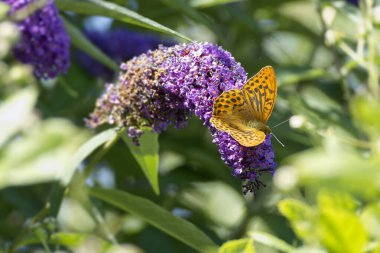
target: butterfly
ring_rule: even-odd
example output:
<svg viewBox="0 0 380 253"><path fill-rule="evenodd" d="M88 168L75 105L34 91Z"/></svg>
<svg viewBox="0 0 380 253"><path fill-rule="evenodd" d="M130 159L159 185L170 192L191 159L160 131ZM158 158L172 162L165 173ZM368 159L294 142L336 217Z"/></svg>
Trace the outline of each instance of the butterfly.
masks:
<svg viewBox="0 0 380 253"><path fill-rule="evenodd" d="M224 92L214 100L212 115L210 121L215 128L221 131L226 132L233 138L243 146L248 147L256 146L262 143L265 139L266 134L270 133L271 129L266 124L273 110L277 93L277 81L274 70L272 66L267 66L262 68L259 72L248 80L245 84L242 89L233 89Z"/></svg>

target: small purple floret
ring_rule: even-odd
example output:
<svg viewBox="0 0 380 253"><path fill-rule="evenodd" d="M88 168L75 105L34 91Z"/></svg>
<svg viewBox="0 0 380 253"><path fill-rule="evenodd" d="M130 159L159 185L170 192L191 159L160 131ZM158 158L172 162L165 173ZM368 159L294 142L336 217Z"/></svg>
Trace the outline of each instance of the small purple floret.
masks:
<svg viewBox="0 0 380 253"><path fill-rule="evenodd" d="M21 34L20 40L14 50L15 56L20 62L33 65L34 71L34 75L38 78L45 79L57 77L59 74L64 73L68 70L70 62L70 39L64 28L63 22L60 18L56 7L53 0L47 0L46 5L23 20L17 23ZM10 15L17 11L27 7L37 1L31 0L2 0L11 6Z"/></svg>

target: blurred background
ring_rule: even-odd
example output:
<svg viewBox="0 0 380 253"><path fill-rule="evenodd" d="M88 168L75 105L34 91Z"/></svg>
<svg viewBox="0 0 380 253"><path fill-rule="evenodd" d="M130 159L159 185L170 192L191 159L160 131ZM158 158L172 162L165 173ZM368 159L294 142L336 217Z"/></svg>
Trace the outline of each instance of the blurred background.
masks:
<svg viewBox="0 0 380 253"><path fill-rule="evenodd" d="M173 214L192 223L219 245L231 240L248 238L258 252L380 252L380 155L379 47L380 3L375 0L349 1L287 0L216 0L166 1L111 0L102 2L117 5L140 14L197 41L214 42L229 51L251 76L265 65L273 65L278 79L278 93L276 105L268 125L273 126L285 120L290 120L272 130L285 145L285 148L272 139L278 166L273 176L266 175L262 178L266 186L254 196L241 194L242 182L231 176L230 170L222 161L208 130L194 116L183 130L171 128L159 136L159 181L160 195L156 195L127 146L120 140L96 163L85 184L124 191L150 200ZM18 63L12 54L12 47L19 41L16 27L3 10L0 19L0 247L17 252L198 252L193 248L183 243L139 217L96 199L89 202L81 193L82 185L75 184L63 198L55 215L45 215L46 202L54 200L58 182L65 178L67 163L78 149L96 133L85 128L84 119L93 109L96 99L103 91L105 83L116 78L117 73L84 52L73 42L71 46L71 66L66 74L50 80L33 79L32 67ZM120 19L89 15L70 8L70 0L55 1L61 16L118 65L160 44L169 45L185 42L180 38L124 22ZM246 249L230 252L251 252Z"/></svg>

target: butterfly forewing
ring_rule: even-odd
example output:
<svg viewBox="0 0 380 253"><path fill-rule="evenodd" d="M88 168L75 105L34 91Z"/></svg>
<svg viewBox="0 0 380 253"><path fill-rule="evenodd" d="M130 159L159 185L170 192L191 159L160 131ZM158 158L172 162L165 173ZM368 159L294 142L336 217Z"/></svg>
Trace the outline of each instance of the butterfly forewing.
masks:
<svg viewBox="0 0 380 253"><path fill-rule="evenodd" d="M254 118L260 121L265 124L270 116L272 112L274 107L277 90L277 82L274 70L272 66L267 66L263 68L244 85L243 90L244 97L248 104L249 104L250 110L254 116Z"/></svg>
<svg viewBox="0 0 380 253"><path fill-rule="evenodd" d="M242 145L247 147L259 145L264 139L265 135L263 132L248 126L248 121L252 119L253 115L248 106L247 102L244 98L243 94L241 90L234 89L222 93L219 97L215 99L213 109L213 115L210 121L218 130L223 131L228 133L236 140Z"/></svg>
<svg viewBox="0 0 380 253"><path fill-rule="evenodd" d="M250 79L244 86L242 90L235 89L224 92L214 100L212 116L210 121L218 130L226 132L242 145L248 147L256 146L263 142L265 138L265 134L259 126L258 122L266 123L273 109L277 90L277 86L275 74L273 68L269 66L263 68L260 72Z"/></svg>

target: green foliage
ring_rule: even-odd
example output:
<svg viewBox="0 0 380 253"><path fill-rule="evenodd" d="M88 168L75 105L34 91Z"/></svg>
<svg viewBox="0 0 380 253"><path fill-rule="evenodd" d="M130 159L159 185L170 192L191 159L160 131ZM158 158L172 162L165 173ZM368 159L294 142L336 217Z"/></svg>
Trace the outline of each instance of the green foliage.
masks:
<svg viewBox="0 0 380 253"><path fill-rule="evenodd" d="M81 13L89 15L99 15L106 16L111 18L118 19L121 21L145 27L149 29L155 30L179 37L188 41L191 40L185 36L162 25L158 23L124 7L106 1L96 0L77 1L69 0L58 0L56 2L59 8L63 10L69 11L73 11L77 13Z"/></svg>
<svg viewBox="0 0 380 253"><path fill-rule="evenodd" d="M122 136L124 142L126 143L132 154L140 166L156 194L159 194L158 176L159 156L159 152L158 135L154 133L151 129L145 129L144 133L139 140L139 146L135 145L132 141L125 132Z"/></svg>
<svg viewBox="0 0 380 253"><path fill-rule="evenodd" d="M284 241L270 234L263 232L252 232L248 234L250 235L250 236L256 243L260 243L276 249L283 252L291 252L295 250L295 249Z"/></svg>
<svg viewBox="0 0 380 253"><path fill-rule="evenodd" d="M8 9L4 2L0 4L0 252L140 252L237 252L380 252L380 141L380 53L379 46L380 2L376 0L361 0L358 7L344 1L285 1L195 0L189 1L55 0L72 42L71 68L67 74L55 80L34 80L31 67L17 62L11 52L19 37L17 26L7 14ZM278 167L274 176L265 178L266 187L255 196L241 196L241 182L230 175L230 170L222 161L215 145L211 142L208 130L197 119L191 119L188 126L182 130L170 129L159 136L146 129L138 147L126 136L125 129L88 130L82 121L93 109L96 99L103 91L105 81L86 72L77 62L76 50L83 50L104 65L116 71L118 64L88 40L83 33L84 25L92 15L112 18L112 27L155 32L174 40L215 42L231 53L251 75L267 63L275 67L279 88L276 106L269 122L269 127L290 118L289 122L272 130L287 145L283 148L274 142Z"/></svg>
<svg viewBox="0 0 380 253"><path fill-rule="evenodd" d="M253 245L253 240L248 238L246 239L232 240L225 243L219 248L218 253L254 253L256 252Z"/></svg>
<svg viewBox="0 0 380 253"><path fill-rule="evenodd" d="M147 200L124 192L113 190L108 190L95 188L90 191L90 194L126 211L141 218L152 225L158 228L164 232L187 244L193 248L199 250L200 252L207 251L216 246L210 238L192 224L184 220L182 220L174 216L164 209Z"/></svg>
<svg viewBox="0 0 380 253"><path fill-rule="evenodd" d="M68 21L64 19L63 18L65 26L65 27L70 36L72 44L79 49L87 53L87 54L92 56L92 57L111 69L115 70L113 71L118 71L118 67L112 59L111 59L99 49L84 36L79 29L78 29Z"/></svg>
<svg viewBox="0 0 380 253"><path fill-rule="evenodd" d="M363 252L368 243L368 235L365 226L360 217L361 210L358 208L356 200L352 199L349 194L322 190L318 192L317 201L317 206L311 206L307 205L301 201L292 199L288 199L284 200L279 203L279 209L282 214L287 217L297 235L303 242L316 248L319 248L321 244L328 252Z"/></svg>
<svg viewBox="0 0 380 253"><path fill-rule="evenodd" d="M307 242L312 244L317 241L316 235L314 234L315 224L317 218L317 214L313 208L307 205L303 202L295 199L286 199L278 203L278 208L281 214L285 216L289 220L293 230L299 238Z"/></svg>

